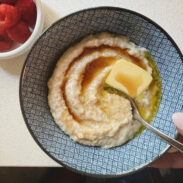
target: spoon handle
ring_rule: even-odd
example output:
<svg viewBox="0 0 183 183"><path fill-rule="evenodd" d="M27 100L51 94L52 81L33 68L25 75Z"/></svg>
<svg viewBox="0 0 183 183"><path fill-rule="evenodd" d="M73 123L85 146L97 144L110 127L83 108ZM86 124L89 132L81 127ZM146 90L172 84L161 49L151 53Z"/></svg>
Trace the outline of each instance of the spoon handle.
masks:
<svg viewBox="0 0 183 183"><path fill-rule="evenodd" d="M125 96L128 98L132 105L134 111L137 115L136 114L136 119L140 121L138 122L140 122L147 128L152 131L156 134L158 135L168 143L171 145L180 152L183 153L183 144L180 142L172 138L171 138L157 129L152 126L143 119L140 114L135 103L133 99L127 95Z"/></svg>
<svg viewBox="0 0 183 183"><path fill-rule="evenodd" d="M158 135L163 139L166 141L175 148L182 153L183 153L183 144L180 142L172 138L171 138L165 134L155 128L145 121L140 117L139 121L140 119L141 121L144 126Z"/></svg>

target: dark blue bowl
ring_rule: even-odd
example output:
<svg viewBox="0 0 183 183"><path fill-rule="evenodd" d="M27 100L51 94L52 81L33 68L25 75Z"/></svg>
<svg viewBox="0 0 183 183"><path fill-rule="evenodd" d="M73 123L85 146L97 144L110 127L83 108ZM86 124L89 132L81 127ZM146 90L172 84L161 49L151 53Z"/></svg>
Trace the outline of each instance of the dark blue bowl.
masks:
<svg viewBox="0 0 183 183"><path fill-rule="evenodd" d="M129 10L110 7L100 7L80 11L72 14L59 20L46 30L34 45L27 58L24 65L20 81L20 102L23 115L28 128L33 137L38 144L49 156L62 165L77 172L89 175L105 177L114 177L129 174L147 166L167 151L170 146L156 135L146 129L142 134L135 138L125 145L107 150L97 147L92 147L80 145L69 138L54 122L49 110L47 99L48 90L47 86L47 82L52 73L56 63L59 58L67 48L80 40L87 35L94 33L107 32L128 36L132 42L148 49L154 58L160 71L162 82L162 87L163 93L161 103L157 114L152 123L152 125L174 139L177 135L176 129L172 122L171 117L174 112L183 110L183 57L174 41L163 29L151 20L139 14Z"/></svg>

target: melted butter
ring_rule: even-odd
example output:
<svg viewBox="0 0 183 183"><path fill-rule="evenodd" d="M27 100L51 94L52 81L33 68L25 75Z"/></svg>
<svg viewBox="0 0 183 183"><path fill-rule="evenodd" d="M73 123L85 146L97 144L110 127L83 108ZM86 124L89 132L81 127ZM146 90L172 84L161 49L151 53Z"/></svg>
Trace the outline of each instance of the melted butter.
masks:
<svg viewBox="0 0 183 183"><path fill-rule="evenodd" d="M148 121L146 122L151 122L154 118L156 115L156 114L158 111L161 100L162 93L161 84L161 77L158 69L156 65L156 63L153 59L149 52L146 51L145 53L145 57L148 61L149 66L152 68L152 74L153 80L149 87L149 89L151 96L149 108L150 114L149 116L145 115L147 114L147 109L144 107L137 104L138 109L140 113L144 120Z"/></svg>
<svg viewBox="0 0 183 183"><path fill-rule="evenodd" d="M115 79L123 85L125 86L128 91L128 93L131 97L135 97L137 93L138 88L140 87L143 81L141 75L136 76L136 82L134 82L134 77L132 77L132 76L121 73L120 73L116 75Z"/></svg>
<svg viewBox="0 0 183 183"><path fill-rule="evenodd" d="M149 53L150 52L145 52L145 57L148 61L149 66L152 68L152 74L153 80L150 85L149 88L149 89L151 96L150 100L150 104L148 108L148 110L146 107L142 106L137 103L136 102L140 115L141 113L142 118L148 122L151 122L154 118L156 115L157 111L158 111L161 100L162 91L161 86L161 79L160 74L155 62L152 57ZM104 87L104 89L111 93L114 93L123 97L124 97L124 94L120 91L116 89L112 88L106 84L102 87ZM135 134L137 135L141 133L144 129L143 127ZM146 114L150 113L149 114L149 115Z"/></svg>

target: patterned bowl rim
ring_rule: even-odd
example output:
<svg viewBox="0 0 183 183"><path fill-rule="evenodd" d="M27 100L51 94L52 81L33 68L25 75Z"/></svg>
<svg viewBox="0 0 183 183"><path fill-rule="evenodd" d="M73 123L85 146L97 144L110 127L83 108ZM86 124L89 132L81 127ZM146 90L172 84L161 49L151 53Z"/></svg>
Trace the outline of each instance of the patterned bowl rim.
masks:
<svg viewBox="0 0 183 183"><path fill-rule="evenodd" d="M100 6L96 7L88 8L77 11L74 12L59 19L52 24L42 32L42 33L34 44L29 52L23 65L20 77L19 86L19 98L21 110L24 120L29 132L35 141L42 150L52 159L62 166L73 172L81 174L85 176L89 176L99 178L115 178L119 177L133 174L137 172L138 172L154 162L159 158L166 152L168 151L171 146L169 144L150 164L148 163L142 165L141 167L135 168L132 170L127 172L123 172L116 174L105 174L107 175L89 173L79 170L78 170L67 165L62 162L49 153L41 144L36 137L31 129L31 128L26 117L26 116L23 105L22 86L22 84L24 77L26 65L29 57L36 44L37 44L44 34L59 22L67 18L79 13L92 10L101 10L105 9L110 10L118 10L132 14L138 16L142 18L153 25L163 33L170 41L175 48L179 55L183 64L183 55L180 50L180 49L171 36L159 25L155 22L149 18L139 13L132 10L127 9L118 7L106 6ZM179 133L175 133L175 138L177 138Z"/></svg>

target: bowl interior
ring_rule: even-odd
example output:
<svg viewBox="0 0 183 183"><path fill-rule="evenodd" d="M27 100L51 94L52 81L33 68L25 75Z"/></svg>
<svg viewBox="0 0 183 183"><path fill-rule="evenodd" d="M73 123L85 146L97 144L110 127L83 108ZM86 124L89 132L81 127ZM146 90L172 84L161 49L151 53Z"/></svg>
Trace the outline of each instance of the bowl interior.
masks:
<svg viewBox="0 0 183 183"><path fill-rule="evenodd" d="M183 90L183 80L181 80L183 71L183 65L181 59L181 55L177 47L170 37L157 25L148 19L138 14L131 11L117 8L101 7L82 11L75 13L60 20L50 27L39 39L33 47L25 63L22 73L20 87L20 100L23 114L27 125L34 138L45 152L59 163L71 169L79 172L97 176L116 176L128 174L146 166L157 158L168 149L169 145L162 140L157 136L148 130L146 130L140 135L129 142L125 145L107 150L101 148L84 146L72 141L68 136L63 133L55 123L50 113L47 101L48 88L47 87L47 82L52 73L58 59L69 46L77 42L87 35L102 32L109 32L126 36L130 38L132 42L149 50L156 62L161 74L163 95L159 110L152 123L152 125L171 137L176 137L176 130L171 120L172 114L176 111L182 111L183 97L181 93Z"/></svg>

